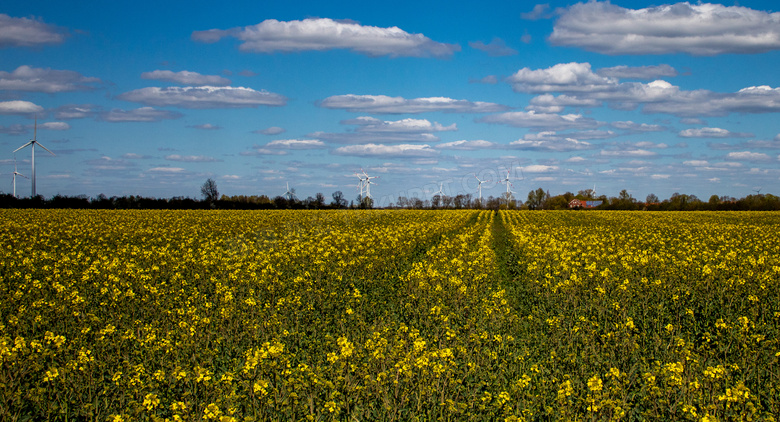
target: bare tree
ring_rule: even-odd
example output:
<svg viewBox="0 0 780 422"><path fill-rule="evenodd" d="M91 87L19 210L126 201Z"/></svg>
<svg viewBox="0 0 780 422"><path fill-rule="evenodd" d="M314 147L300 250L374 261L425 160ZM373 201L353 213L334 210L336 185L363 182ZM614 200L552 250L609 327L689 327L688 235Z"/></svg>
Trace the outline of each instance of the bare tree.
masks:
<svg viewBox="0 0 780 422"><path fill-rule="evenodd" d="M219 198L219 194L216 182L212 178L208 178L206 182L201 186L201 193L204 200L210 203L214 202Z"/></svg>

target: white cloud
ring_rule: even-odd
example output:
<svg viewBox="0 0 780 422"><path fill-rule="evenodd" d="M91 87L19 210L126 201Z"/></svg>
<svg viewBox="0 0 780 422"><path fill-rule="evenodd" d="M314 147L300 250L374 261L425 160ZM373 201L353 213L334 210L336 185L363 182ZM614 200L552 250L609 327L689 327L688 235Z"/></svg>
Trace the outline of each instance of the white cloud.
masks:
<svg viewBox="0 0 780 422"><path fill-rule="evenodd" d="M194 163L197 162L218 162L223 161L214 157L199 155L201 156L191 155L184 155L174 154L165 156L165 159L169 161L186 162Z"/></svg>
<svg viewBox="0 0 780 422"><path fill-rule="evenodd" d="M687 129L683 130L678 133L679 137L692 138L741 138L754 136L753 134L745 133L732 132L726 129L705 127L706 128Z"/></svg>
<svg viewBox="0 0 780 422"><path fill-rule="evenodd" d="M684 161L683 164L695 167L707 167L710 165L708 161L704 160L691 160L687 161Z"/></svg>
<svg viewBox="0 0 780 422"><path fill-rule="evenodd" d="M251 150L239 152L241 156L251 156L274 155L286 155L289 153L285 150L281 149L272 149L264 148L260 146L254 146Z"/></svg>
<svg viewBox="0 0 780 422"><path fill-rule="evenodd" d="M230 85L231 81L223 77L216 75L203 75L195 72L185 71L174 72L169 70L155 70L151 72L145 72L141 74L141 79L159 80L177 83L181 85L204 86L225 86Z"/></svg>
<svg viewBox="0 0 780 422"><path fill-rule="evenodd" d="M362 116L355 119L346 120L341 122L343 124L360 126L356 131L363 132L370 132L375 133L382 132L405 133L429 133L443 131L457 131L457 124L452 124L448 126L444 126L436 122L433 123L425 119L413 119L409 118L396 121L384 121L371 117Z"/></svg>
<svg viewBox="0 0 780 422"><path fill-rule="evenodd" d="M23 65L11 72L0 71L0 90L54 93L75 91L90 90L95 88L95 85L101 83L100 79L92 77L86 77L75 71L35 68L25 65Z"/></svg>
<svg viewBox="0 0 780 422"><path fill-rule="evenodd" d="M273 126L275 127L270 127L265 129L253 131L253 133L255 133L267 135L277 135L285 132L286 130L280 127L277 127Z"/></svg>
<svg viewBox="0 0 780 422"><path fill-rule="evenodd" d="M134 153L126 153L121 156L121 158L128 159L147 159L152 158L151 156Z"/></svg>
<svg viewBox="0 0 780 422"><path fill-rule="evenodd" d="M563 115L548 113L537 113L533 111L527 112L509 112L483 117L478 121L489 123L493 123L504 124L517 127L532 128L553 131L558 131L570 129L594 129L604 124L591 118L586 118L579 114L571 114Z"/></svg>
<svg viewBox="0 0 780 422"><path fill-rule="evenodd" d="M662 65L656 65L635 67L631 67L623 65L607 68L602 68L597 71L598 75L611 78L626 79L635 79L654 80L660 77L674 77L678 75L678 72L672 67L663 63Z"/></svg>
<svg viewBox="0 0 780 422"><path fill-rule="evenodd" d="M43 107L40 106L28 101L16 100L8 101L0 102L0 114L26 114L37 113L43 111Z"/></svg>
<svg viewBox="0 0 780 422"><path fill-rule="evenodd" d="M88 104L83 105L69 104L61 106L54 110L54 114L57 119L64 119L62 120L84 118L93 116L96 112L96 106Z"/></svg>
<svg viewBox="0 0 780 422"><path fill-rule="evenodd" d="M222 127L208 123L205 124L190 126L189 127L202 130L217 130L222 129Z"/></svg>
<svg viewBox="0 0 780 422"><path fill-rule="evenodd" d="M600 153L601 156L610 157L652 157L657 155L657 153L643 149L636 148L638 149L622 150L602 150Z"/></svg>
<svg viewBox="0 0 780 422"><path fill-rule="evenodd" d="M5 14L0 14L0 48L15 47L37 47L45 45L53 45L60 44L64 41L65 37L61 30L40 20L25 18L15 18Z"/></svg>
<svg viewBox="0 0 780 422"><path fill-rule="evenodd" d="M410 99L380 95L360 95L348 94L328 97L317 104L321 107L332 109L342 109L355 112L367 112L383 114L414 114L428 112L482 113L503 111L509 108L508 107L493 103L483 102L473 102L465 100L459 100L443 97L433 97Z"/></svg>
<svg viewBox="0 0 780 422"><path fill-rule="evenodd" d="M147 171L154 173L165 174L175 174L182 173L186 171L184 168L176 167L153 167L155 168L151 168Z"/></svg>
<svg viewBox="0 0 780 422"><path fill-rule="evenodd" d="M300 150L321 148L325 147L325 143L319 140L304 140L290 139L288 140L275 140L268 143L264 147L269 149L273 148L290 149Z"/></svg>
<svg viewBox="0 0 780 422"><path fill-rule="evenodd" d="M590 63L561 63L545 69L538 69L522 68L506 79L511 84L516 92L534 93L565 92L571 93L600 91L613 89L618 83L616 79L600 76L592 72Z"/></svg>
<svg viewBox="0 0 780 422"><path fill-rule="evenodd" d="M546 131L535 134L527 134L521 139L510 143L508 146L523 150L548 151L563 152L567 151L586 150L595 148L592 144L569 137L557 134L553 131Z"/></svg>
<svg viewBox="0 0 780 422"><path fill-rule="evenodd" d="M685 91L674 93L661 101L643 106L643 111L650 113L667 113L682 117L719 116L723 116L732 113L767 113L780 111L780 88L772 88L768 86L755 86L742 89L735 93L717 93L707 90Z"/></svg>
<svg viewBox="0 0 780 422"><path fill-rule="evenodd" d="M649 132L662 131L666 129L663 126L657 125L652 125L643 123L639 124L632 121L619 121L613 122L610 125L618 129L626 130L632 132Z"/></svg>
<svg viewBox="0 0 780 422"><path fill-rule="evenodd" d="M71 128L69 124L64 122L45 122L47 123L42 123L37 125L39 129L50 130L54 130L59 131L68 130Z"/></svg>
<svg viewBox="0 0 780 422"><path fill-rule="evenodd" d="M534 97L530 101L530 105L526 109L538 112L547 113L561 113L565 107L596 107L602 105L599 100L587 98L581 98L564 94L556 96L549 94L545 94Z"/></svg>
<svg viewBox="0 0 780 422"><path fill-rule="evenodd" d="M167 119L177 119L183 116L181 113L163 110L158 110L151 107L141 107L141 108L130 110L112 109L111 111L100 113L100 119L109 122L155 122Z"/></svg>
<svg viewBox="0 0 780 422"><path fill-rule="evenodd" d="M650 177L651 179L656 180L665 180L670 178L672 176L668 174L652 174Z"/></svg>
<svg viewBox="0 0 780 422"><path fill-rule="evenodd" d="M192 40L209 43L216 42L225 37L234 37L243 42L238 49L244 51L262 53L307 51L311 50L322 51L336 49L346 49L371 56L449 57L461 48L456 44L447 44L433 41L421 34L410 34L397 27L382 28L362 25L352 22L338 21L326 18L310 18L305 20L282 21L268 19L256 25L225 30L214 29L205 31L195 31L192 35Z"/></svg>
<svg viewBox="0 0 780 422"><path fill-rule="evenodd" d="M588 160L583 157L575 156L576 157L572 157L565 160L565 162L572 163L582 163L587 161Z"/></svg>
<svg viewBox="0 0 780 422"><path fill-rule="evenodd" d="M772 159L769 155L762 153L758 153L746 151L739 152L733 152L726 154L726 160L745 161L769 161Z"/></svg>
<svg viewBox="0 0 780 422"><path fill-rule="evenodd" d="M550 4L536 4L531 12L525 12L521 14L522 19L530 20L549 19L554 15L550 11Z"/></svg>
<svg viewBox="0 0 780 422"><path fill-rule="evenodd" d="M389 145L369 144L363 145L352 145L340 147L332 151L333 154L367 157L393 157L397 158L406 157L427 157L439 154L428 145L410 144Z"/></svg>
<svg viewBox="0 0 780 422"><path fill-rule="evenodd" d="M484 140L474 140L472 141L464 140L442 143L435 146L438 149L464 150L468 151L473 150L487 149L495 147L497 145L495 143Z"/></svg>
<svg viewBox="0 0 780 422"><path fill-rule="evenodd" d="M470 47L484 52L492 57L496 57L514 55L518 53L518 51L512 48L507 46L503 40L499 38L494 38L490 43L486 44L481 41L469 42Z"/></svg>
<svg viewBox="0 0 780 422"><path fill-rule="evenodd" d="M127 92L118 96L118 99L156 106L174 106L193 109L228 108L235 108L256 107L261 105L270 106L282 106L286 104L286 98L278 94L268 92L263 90L259 91L243 87L223 87L205 86L195 87L190 86L186 87L148 87Z"/></svg>
<svg viewBox="0 0 780 422"><path fill-rule="evenodd" d="M553 172L559 170L559 166L539 165L529 165L527 166L519 167L520 171L521 169L523 173L548 173Z"/></svg>
<svg viewBox="0 0 780 422"><path fill-rule="evenodd" d="M628 9L606 2L591 1L573 5L564 10L556 22L549 40L552 44L578 47L604 54L661 54L686 53L694 55L702 55L758 53L780 49L780 14L764 12L743 7L706 3L691 4L687 2L640 9Z"/></svg>

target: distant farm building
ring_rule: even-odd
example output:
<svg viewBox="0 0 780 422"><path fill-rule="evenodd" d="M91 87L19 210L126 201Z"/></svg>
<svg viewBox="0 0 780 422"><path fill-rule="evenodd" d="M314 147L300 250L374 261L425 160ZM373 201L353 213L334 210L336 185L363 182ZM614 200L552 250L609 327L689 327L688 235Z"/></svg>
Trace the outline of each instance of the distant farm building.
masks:
<svg viewBox="0 0 780 422"><path fill-rule="evenodd" d="M599 200L586 200L574 199L569 202L569 209L584 209L595 208L601 205L603 201Z"/></svg>

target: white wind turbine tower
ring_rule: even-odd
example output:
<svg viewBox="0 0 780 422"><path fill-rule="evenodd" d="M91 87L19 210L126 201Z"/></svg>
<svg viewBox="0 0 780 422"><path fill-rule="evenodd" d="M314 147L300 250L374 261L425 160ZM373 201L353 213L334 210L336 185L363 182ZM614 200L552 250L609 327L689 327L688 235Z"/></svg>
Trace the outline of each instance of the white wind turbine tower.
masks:
<svg viewBox="0 0 780 422"><path fill-rule="evenodd" d="M16 175L29 179L21 173L17 171L17 169L16 160L14 156L14 164L15 166L13 174L13 195L15 198L17 197L16 192Z"/></svg>
<svg viewBox="0 0 780 422"><path fill-rule="evenodd" d="M481 186L483 183L487 183L491 181L489 180L480 180L475 173L475 177L478 182L479 202L482 203L482 191Z"/></svg>
<svg viewBox="0 0 780 422"><path fill-rule="evenodd" d="M354 175L359 179L358 186L357 184L357 189L359 192L361 199L364 195L364 193L366 186L366 181L367 179L363 176L356 172Z"/></svg>
<svg viewBox="0 0 780 422"><path fill-rule="evenodd" d="M289 186L289 182L287 182L286 187L287 185L287 190L285 193L285 197L286 195L289 201L293 201L295 197L294 192L294 188L292 191Z"/></svg>
<svg viewBox="0 0 780 422"><path fill-rule="evenodd" d="M35 146L38 145L39 146L54 156L57 156L37 141L37 117L36 115L34 130L34 138L27 143L20 147L15 150L14 153L30 145L31 147L31 152L32 160L31 158L32 168L32 176L31 180L32 184L32 198L36 197L36 182L35 159Z"/></svg>
<svg viewBox="0 0 780 422"><path fill-rule="evenodd" d="M435 192L433 196L435 196L439 195L440 196L444 196L443 187L443 183L440 182L440 189L436 192Z"/></svg>
<svg viewBox="0 0 780 422"><path fill-rule="evenodd" d="M513 187L512 183L511 183L509 178L510 172L511 171L507 170L506 176L504 179L500 180L500 183L505 183L506 185L506 196L508 201L510 197L510 195L515 192L510 190L510 187Z"/></svg>
<svg viewBox="0 0 780 422"><path fill-rule="evenodd" d="M371 179L379 178L379 176L368 176L365 171L361 169L362 173L363 173L364 179L362 179L365 186L366 193L365 197L370 198L371 198L370 189L370 185L373 184L377 184L373 182L372 183Z"/></svg>

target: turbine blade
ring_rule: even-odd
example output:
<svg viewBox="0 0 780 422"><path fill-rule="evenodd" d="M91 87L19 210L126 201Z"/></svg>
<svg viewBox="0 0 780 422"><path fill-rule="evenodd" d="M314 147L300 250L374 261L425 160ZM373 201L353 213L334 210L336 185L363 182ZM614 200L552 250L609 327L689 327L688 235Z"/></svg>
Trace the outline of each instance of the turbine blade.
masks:
<svg viewBox="0 0 780 422"><path fill-rule="evenodd" d="M32 140L22 146L13 151L14 153L26 147L27 146L32 144L33 142Z"/></svg>
<svg viewBox="0 0 780 422"><path fill-rule="evenodd" d="M36 140L36 144L54 156L56 156L56 155L44 146L38 142Z"/></svg>

